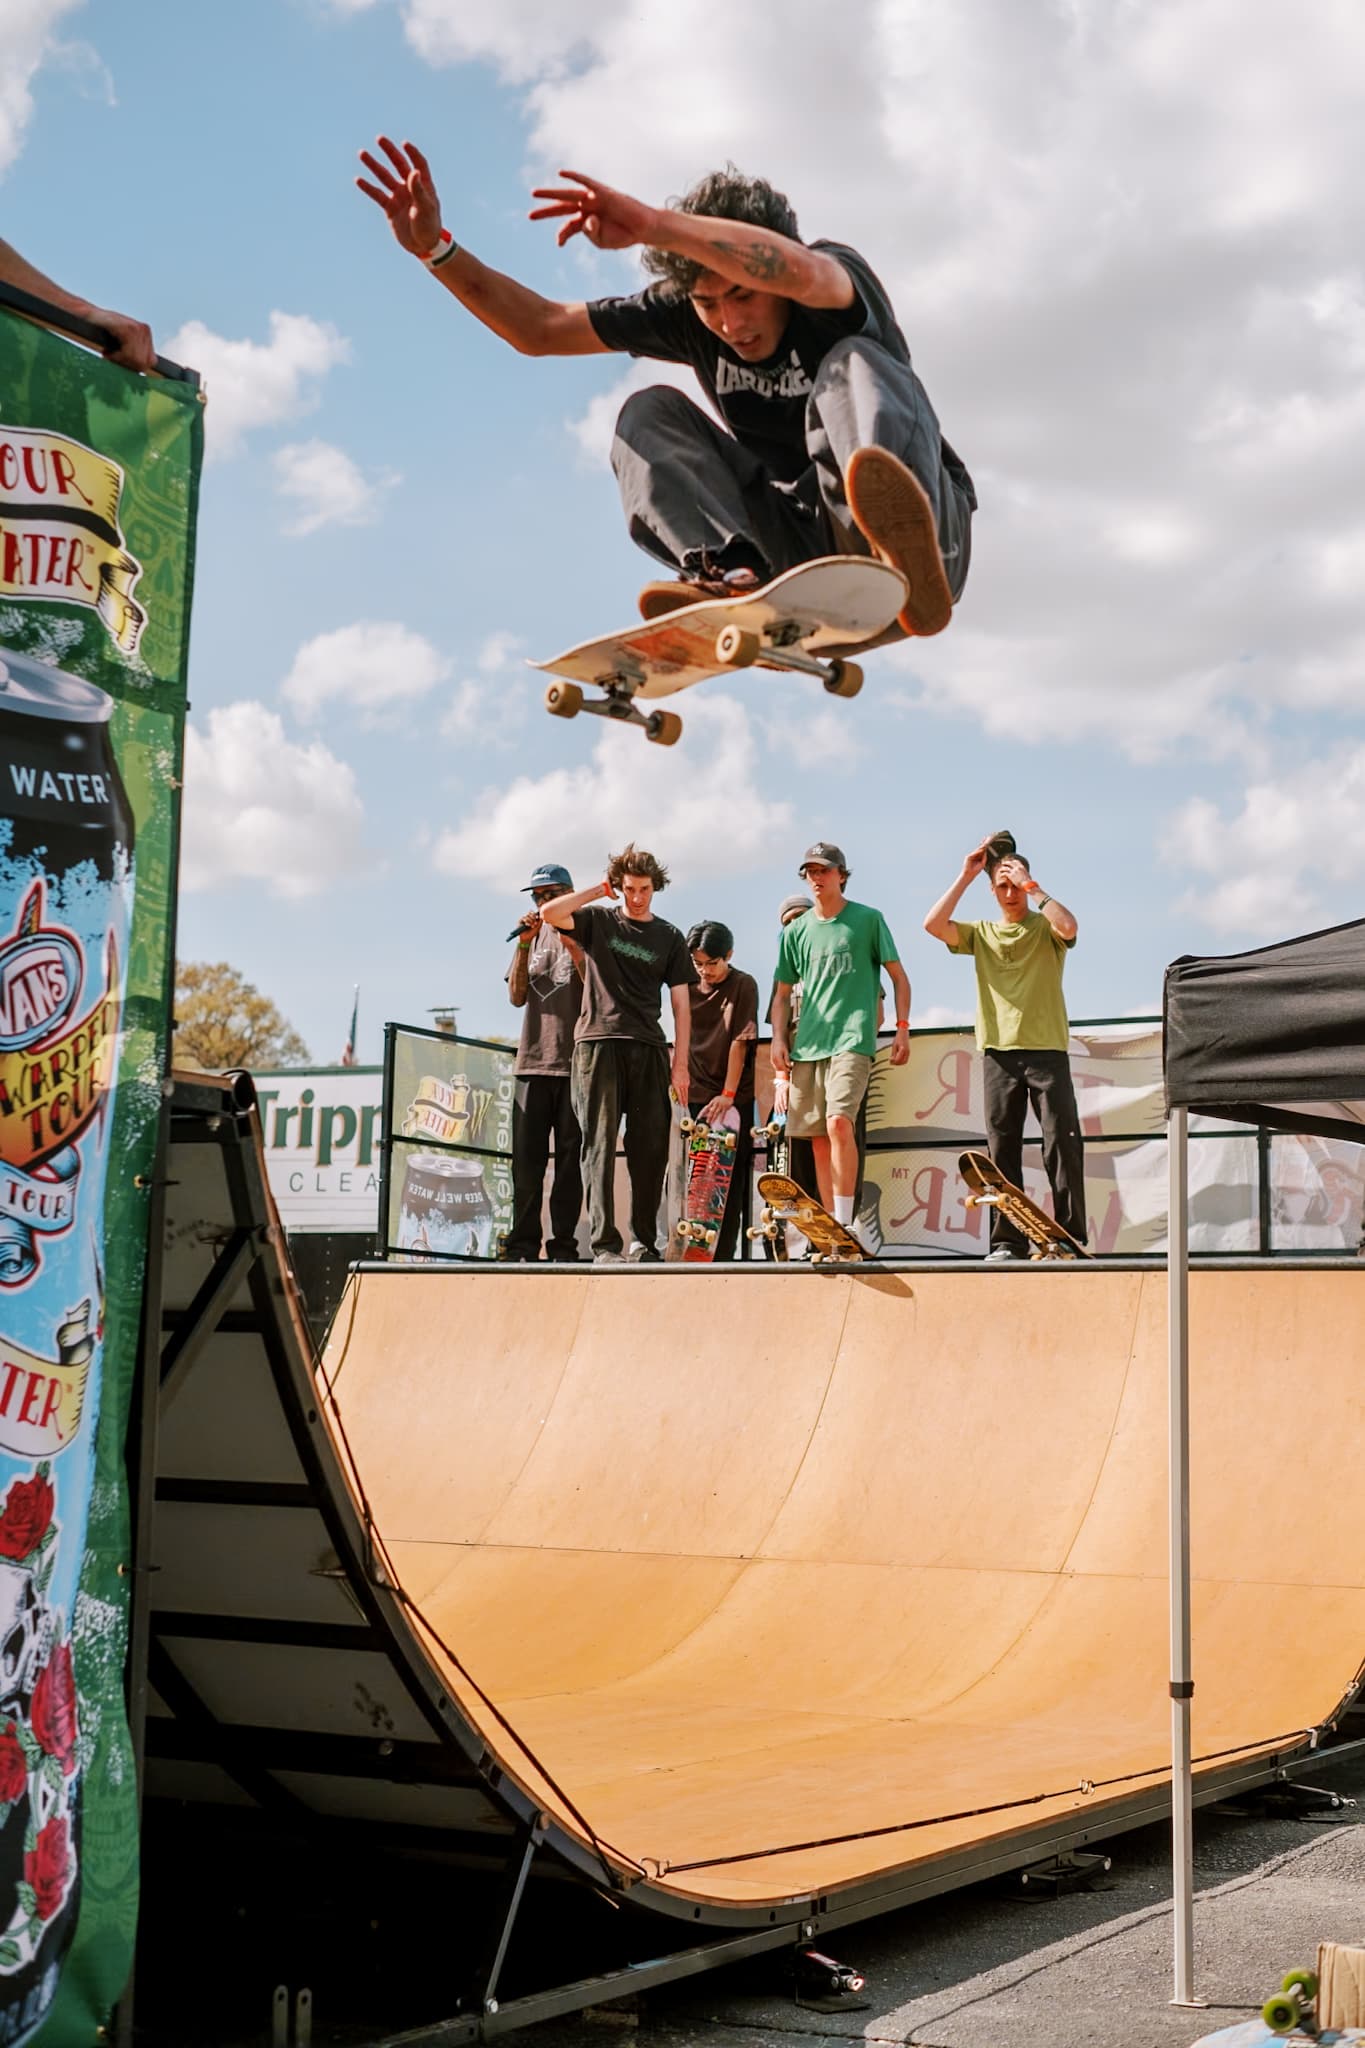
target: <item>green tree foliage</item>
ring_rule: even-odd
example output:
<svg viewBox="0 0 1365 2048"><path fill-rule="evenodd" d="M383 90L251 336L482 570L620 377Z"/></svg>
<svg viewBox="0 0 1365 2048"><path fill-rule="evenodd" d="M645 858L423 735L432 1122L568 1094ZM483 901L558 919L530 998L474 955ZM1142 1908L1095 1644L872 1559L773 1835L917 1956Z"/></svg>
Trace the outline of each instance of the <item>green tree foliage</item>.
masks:
<svg viewBox="0 0 1365 2048"><path fill-rule="evenodd" d="M174 1009L177 1026L173 1040L175 1065L219 1073L238 1068L268 1070L279 1066L307 1064L311 1058L307 1047L273 1004L228 963L177 962Z"/></svg>

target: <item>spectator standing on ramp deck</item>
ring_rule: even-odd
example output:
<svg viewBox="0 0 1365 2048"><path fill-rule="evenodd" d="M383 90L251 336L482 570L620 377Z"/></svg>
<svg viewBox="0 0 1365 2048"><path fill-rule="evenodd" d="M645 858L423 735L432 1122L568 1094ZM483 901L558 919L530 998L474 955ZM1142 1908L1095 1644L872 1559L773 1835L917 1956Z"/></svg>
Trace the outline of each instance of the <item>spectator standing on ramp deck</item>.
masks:
<svg viewBox="0 0 1365 2048"><path fill-rule="evenodd" d="M799 871L815 898L813 909L795 918L782 932L772 1016L772 1062L775 1074L790 1074L789 1136L812 1138L820 1200L839 1222L852 1228L859 1168L856 1126L875 1055L881 970L886 969L896 1001L896 1030L889 1057L893 1065L905 1064L909 1056L910 984L882 912L845 898L849 870L841 848L819 841L807 850ZM789 1038L791 996L797 983L803 990L795 1040Z"/></svg>
<svg viewBox="0 0 1365 2048"><path fill-rule="evenodd" d="M683 580L642 593L645 616L699 596L751 587L815 557L845 552L884 559L904 572L910 589L901 627L920 636L944 630L967 577L975 493L970 474L944 438L883 285L858 251L834 241L802 242L790 202L766 182L726 166L669 206L657 208L574 171L561 172L565 185L537 190L531 218L559 221L559 245L579 234L600 250L642 249L644 265L659 281L638 295L573 304L550 300L482 263L446 231L429 165L419 148L382 137L360 157L371 177L356 183L384 211L395 238L476 318L520 352L535 356L577 356L614 351L691 365L724 426L671 386L634 393L617 419L613 461L631 538Z"/></svg>
<svg viewBox="0 0 1365 2048"><path fill-rule="evenodd" d="M743 1205L743 1192L751 1171L753 1149L754 1069L757 1038L758 986L753 976L732 967L733 934L723 922L705 921L690 928L686 942L699 978L690 992L689 1114L714 1127L731 1107L739 1117L731 1183L713 1258L721 1262L734 1257Z"/></svg>
<svg viewBox="0 0 1365 2048"><path fill-rule="evenodd" d="M572 1061L573 1104L583 1136L583 1157L594 1262L603 1264L623 1258L623 1241L615 1220L616 1137L624 1116L626 1157L631 1187L631 1228L640 1259L658 1260L657 1229L672 1128L669 1100L670 1061L659 1017L661 991L668 987L675 1025L670 1081L679 1101L687 1101L689 1083L690 989L697 977L681 931L652 912L652 898L669 883L667 871L650 853L631 844L610 859L604 883L548 901L541 910L544 921L573 938L584 954L584 990Z"/></svg>
<svg viewBox="0 0 1365 2048"><path fill-rule="evenodd" d="M573 889L572 877L565 867L550 862L537 868L524 892L531 894L533 906L522 919L507 980L510 1004L524 1012L516 1064L512 1129L513 1221L502 1255L512 1261L537 1261L541 1251L544 1184L553 1139L554 1171L549 1202L550 1232L545 1255L554 1262L578 1259L576 1232L582 1205L581 1133L572 1103L571 1074L574 1034L581 1008L583 984L582 951L572 939L544 922L542 907Z"/></svg>
<svg viewBox="0 0 1365 2048"><path fill-rule="evenodd" d="M926 933L974 959L977 988L976 1043L983 1057L986 1131L990 1156L1006 1180L1023 1187L1023 1131L1030 1104L1041 1126L1043 1157L1058 1223L1082 1244L1086 1237L1084 1154L1068 1052L1069 1027L1062 985L1065 957L1078 938L1074 913L1040 888L1009 833L992 834L965 857L959 877L923 920ZM985 871L1002 915L996 922L955 919L956 907L973 880ZM991 1259L1027 1257L1028 1241L996 1208L991 1208Z"/></svg>

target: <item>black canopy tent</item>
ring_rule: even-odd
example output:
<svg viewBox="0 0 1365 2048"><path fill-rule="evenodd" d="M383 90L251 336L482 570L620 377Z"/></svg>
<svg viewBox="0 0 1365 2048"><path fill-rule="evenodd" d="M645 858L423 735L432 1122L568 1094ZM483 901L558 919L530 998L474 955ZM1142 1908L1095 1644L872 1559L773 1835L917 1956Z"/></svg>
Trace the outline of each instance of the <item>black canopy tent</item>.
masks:
<svg viewBox="0 0 1365 2048"><path fill-rule="evenodd" d="M1164 988L1164 1058L1167 1110L1178 1107L1235 1121L1365 1141L1365 923L1364 919L1241 954L1210 958L1182 957L1168 968Z"/></svg>
<svg viewBox="0 0 1365 2048"><path fill-rule="evenodd" d="M1191 1113L1365 1143L1365 919L1237 955L1179 959L1167 969L1163 997L1163 1055L1169 1143L1169 1536L1174 1914L1174 2004L1194 2004L1191 1701L1193 1690L1190 1616L1188 1264L1188 1118Z"/></svg>

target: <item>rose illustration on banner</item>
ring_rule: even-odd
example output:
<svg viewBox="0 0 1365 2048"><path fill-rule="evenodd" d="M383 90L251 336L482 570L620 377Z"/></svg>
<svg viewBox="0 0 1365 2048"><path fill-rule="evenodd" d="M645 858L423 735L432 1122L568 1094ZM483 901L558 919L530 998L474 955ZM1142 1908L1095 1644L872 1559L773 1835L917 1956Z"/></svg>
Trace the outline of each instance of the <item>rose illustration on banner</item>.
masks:
<svg viewBox="0 0 1365 2048"><path fill-rule="evenodd" d="M27 1786L27 1763L17 1737L15 1722L11 1720L0 1734L0 1805L9 1807L23 1795Z"/></svg>
<svg viewBox="0 0 1365 2048"><path fill-rule="evenodd" d="M54 1650L51 1657L38 1676L33 1695L31 1714L32 1731L46 1755L59 1761L64 1776L69 1776L76 1768L77 1716L76 1694L70 1644L62 1641Z"/></svg>
<svg viewBox="0 0 1365 2048"><path fill-rule="evenodd" d="M47 1604L59 1533L50 1464L46 1460L12 1480L0 1505L0 1864L0 1981L33 1965L46 1929L66 1904L76 1880L75 1834L79 1736L79 1714L71 1644L61 1615Z"/></svg>
<svg viewBox="0 0 1365 2048"><path fill-rule="evenodd" d="M19 1479L12 1483L0 1513L0 1556L16 1561L24 1561L37 1548L51 1524L54 1504L54 1492L45 1467L40 1467L30 1480Z"/></svg>
<svg viewBox="0 0 1365 2048"><path fill-rule="evenodd" d="M41 1829L34 1848L25 1855L25 1878L34 1895L34 1911L38 1920L44 1923L52 1918L64 1902L72 1869L68 1821L64 1814L53 1816Z"/></svg>

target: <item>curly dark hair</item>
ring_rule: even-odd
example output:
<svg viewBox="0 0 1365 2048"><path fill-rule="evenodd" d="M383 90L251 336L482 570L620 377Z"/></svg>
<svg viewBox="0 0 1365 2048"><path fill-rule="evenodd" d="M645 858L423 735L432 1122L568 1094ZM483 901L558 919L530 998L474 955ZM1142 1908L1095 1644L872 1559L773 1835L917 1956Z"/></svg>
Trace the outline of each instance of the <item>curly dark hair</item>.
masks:
<svg viewBox="0 0 1365 2048"><path fill-rule="evenodd" d="M765 180L746 176L732 163L727 163L723 170L710 173L681 198L673 198L667 203L672 210L748 223L800 242L797 218L788 198ZM683 297L692 291L706 266L692 259L647 247L641 256L645 270L662 281L673 296Z"/></svg>
<svg viewBox="0 0 1365 2048"><path fill-rule="evenodd" d="M607 878L613 888L618 890L626 874L650 879L656 892L668 887L669 873L650 851L637 848L632 841L619 853L609 856Z"/></svg>

